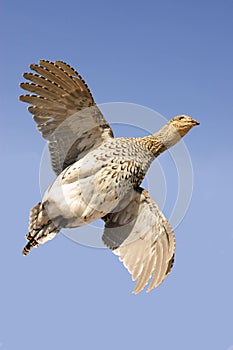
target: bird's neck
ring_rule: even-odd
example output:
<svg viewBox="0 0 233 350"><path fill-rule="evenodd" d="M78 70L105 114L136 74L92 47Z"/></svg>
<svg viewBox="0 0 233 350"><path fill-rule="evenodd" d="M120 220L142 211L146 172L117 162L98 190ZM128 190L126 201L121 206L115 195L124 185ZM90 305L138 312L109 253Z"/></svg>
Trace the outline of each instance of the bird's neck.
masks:
<svg viewBox="0 0 233 350"><path fill-rule="evenodd" d="M169 125L170 124L166 124L165 126L161 128L158 132L149 136L142 138L148 149L153 153L155 157L158 157L160 154L174 145L181 139L181 137L174 127Z"/></svg>

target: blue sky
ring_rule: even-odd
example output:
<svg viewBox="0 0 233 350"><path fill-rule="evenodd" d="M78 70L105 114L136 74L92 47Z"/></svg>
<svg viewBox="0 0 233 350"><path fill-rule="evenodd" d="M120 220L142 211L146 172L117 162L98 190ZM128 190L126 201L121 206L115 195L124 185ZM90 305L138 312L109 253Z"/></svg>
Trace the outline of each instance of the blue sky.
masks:
<svg viewBox="0 0 233 350"><path fill-rule="evenodd" d="M67 1L62 3L51 1L32 2L27 0L19 2L2 0L1 5L1 102L1 192L2 196L0 250L1 289L0 308L0 349L6 350L21 349L113 349L150 348L162 350L176 349L181 350L229 350L233 344L233 285L232 268L233 232L231 220L233 191L232 186L233 165L232 158L233 107L232 103L233 85L233 43L232 39L233 23L233 4L232 0L214 1L117 1ZM88 248L74 243L62 234L48 244L34 251L25 259L21 254L27 229L29 209L40 200L39 177L39 165L44 144L24 104L17 101L21 91L18 85L22 80L22 72L27 71L30 63L37 62L40 58L52 60L58 59L66 61L78 69L90 86L97 103L102 103L119 101L140 104L155 110L168 118L177 114L186 113L199 120L201 124L184 139L191 155L194 172L194 191L188 212L176 231L177 248L175 265L171 274L161 286L150 294L131 295L133 284L127 272L109 250ZM161 160L169 180L169 155L163 154Z"/></svg>

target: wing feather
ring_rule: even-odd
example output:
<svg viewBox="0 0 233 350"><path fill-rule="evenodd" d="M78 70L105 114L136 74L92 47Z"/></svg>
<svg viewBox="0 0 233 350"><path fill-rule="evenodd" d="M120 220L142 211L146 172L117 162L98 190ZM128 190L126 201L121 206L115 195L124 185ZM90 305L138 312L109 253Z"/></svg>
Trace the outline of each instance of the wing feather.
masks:
<svg viewBox="0 0 233 350"><path fill-rule="evenodd" d="M155 288L161 283L165 276L163 274L163 266L165 266L165 271L167 268L167 266L165 258L165 254L163 244L163 237L161 237L160 241L159 239L156 245L157 251L157 256L156 263L154 267L154 273L149 287L147 290L148 292Z"/></svg>
<svg viewBox="0 0 233 350"><path fill-rule="evenodd" d="M56 70L56 66L54 65L53 64L53 69L52 71L47 68L47 67L43 65L31 64L29 68L35 71L40 75L43 76L49 80L54 82L58 85L60 86L69 93L69 91L71 87L69 83L63 79L62 75L58 75ZM76 85L75 87L77 87Z"/></svg>
<svg viewBox="0 0 233 350"><path fill-rule="evenodd" d="M20 84L21 88L22 88L27 91L37 94L43 97L47 96L47 98L54 100L58 99L59 97L59 95L57 93L50 90L47 87L38 85L39 84L25 82Z"/></svg>
<svg viewBox="0 0 233 350"><path fill-rule="evenodd" d="M23 76L31 82L22 82L21 87L25 90L33 94L20 95L20 100L30 104L28 110L32 114L37 126L43 137L47 140L51 157L52 166L56 174L58 174L69 165L81 158L87 153L98 146L105 140L113 137L112 130L95 103L91 93L88 87L80 75L72 67L61 61L52 62L40 59L39 64L33 64L29 67L37 73L25 73Z"/></svg>
<svg viewBox="0 0 233 350"><path fill-rule="evenodd" d="M29 73L24 73L23 76L25 79L29 80L34 83L38 85L42 86L46 88L50 91L57 93L59 99L64 93L65 95L66 91L60 86L53 81L50 80L46 78L45 77L34 73L28 72Z"/></svg>
<svg viewBox="0 0 233 350"><path fill-rule="evenodd" d="M151 277L152 273L153 272L156 259L157 259L156 254L152 254L151 258L149 259L145 259L145 262L144 262L142 271L138 278L137 283L133 291L133 293L137 294L138 293L142 291L148 283ZM149 253L148 251L147 253Z"/></svg>
<svg viewBox="0 0 233 350"><path fill-rule="evenodd" d="M127 206L121 211L108 214L105 218L105 227L103 237L103 241L119 258L132 276L132 281L137 280L133 293L138 293L142 291L150 281L148 292L159 286L170 271L173 265L174 260L175 242L174 234L171 227L156 204L146 190L139 189L134 191L134 196L130 200ZM131 219L129 222L129 216Z"/></svg>

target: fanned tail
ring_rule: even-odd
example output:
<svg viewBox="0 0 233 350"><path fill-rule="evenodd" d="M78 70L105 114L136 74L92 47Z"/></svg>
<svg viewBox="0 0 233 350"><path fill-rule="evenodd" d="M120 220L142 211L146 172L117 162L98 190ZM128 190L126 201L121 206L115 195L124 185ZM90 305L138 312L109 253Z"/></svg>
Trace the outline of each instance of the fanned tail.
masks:
<svg viewBox="0 0 233 350"><path fill-rule="evenodd" d="M28 241L23 250L23 255L27 255L32 248L44 243L54 238L59 231L60 231L60 227L57 227L49 217L44 207L43 203L39 202L36 206L32 208L30 212L29 225L29 231L26 237Z"/></svg>

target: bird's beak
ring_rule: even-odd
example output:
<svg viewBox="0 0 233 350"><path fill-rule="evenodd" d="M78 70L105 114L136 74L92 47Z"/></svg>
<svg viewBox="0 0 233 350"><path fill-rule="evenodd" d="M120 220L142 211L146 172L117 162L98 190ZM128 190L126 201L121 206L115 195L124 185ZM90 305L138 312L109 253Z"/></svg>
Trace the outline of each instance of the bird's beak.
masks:
<svg viewBox="0 0 233 350"><path fill-rule="evenodd" d="M194 125L194 126L199 125L201 124L197 121L193 119L192 122Z"/></svg>

